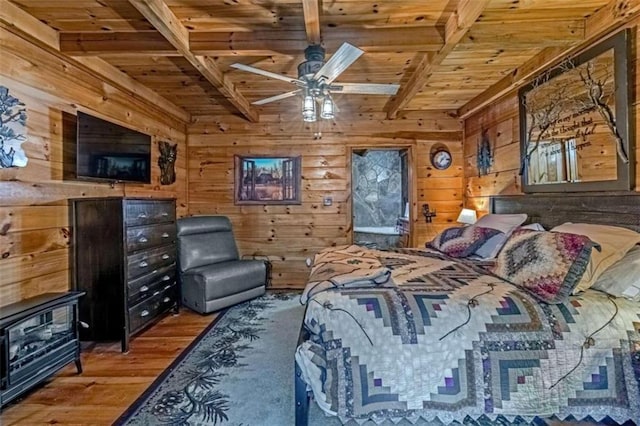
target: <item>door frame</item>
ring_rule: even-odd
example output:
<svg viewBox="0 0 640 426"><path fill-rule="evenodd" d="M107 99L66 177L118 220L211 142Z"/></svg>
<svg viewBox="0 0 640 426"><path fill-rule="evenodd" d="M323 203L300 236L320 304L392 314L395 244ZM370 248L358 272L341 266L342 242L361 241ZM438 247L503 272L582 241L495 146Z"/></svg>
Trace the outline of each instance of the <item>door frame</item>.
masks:
<svg viewBox="0 0 640 426"><path fill-rule="evenodd" d="M394 144L383 144L377 145L373 144L351 145L347 146L349 155L347 167L348 175L348 196L347 209L349 212L347 223L348 229L347 239L353 244L354 239L353 218L354 213L353 208L353 176L352 169L354 150L394 150L396 151L407 150L407 182L408 186L407 191L409 207L409 234L407 240L407 244L410 248L415 246L415 226L417 218L417 177L415 157L416 144L408 141L404 143Z"/></svg>

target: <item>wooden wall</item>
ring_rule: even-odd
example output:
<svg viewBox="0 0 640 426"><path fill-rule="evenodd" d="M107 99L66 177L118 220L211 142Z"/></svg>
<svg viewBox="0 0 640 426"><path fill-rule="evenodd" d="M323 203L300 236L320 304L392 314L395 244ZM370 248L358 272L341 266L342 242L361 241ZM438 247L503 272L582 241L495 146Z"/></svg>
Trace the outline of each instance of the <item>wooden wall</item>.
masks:
<svg viewBox="0 0 640 426"><path fill-rule="evenodd" d="M520 160L518 100L517 93L511 93L482 109L464 120L464 165L465 205L469 208L474 208L485 214L489 207L489 196L494 195L508 195L521 194L521 177L519 176ZM635 72L631 73L635 79L632 92L636 95L632 102L632 108L636 132L635 137L636 177L635 190L640 192L640 109L637 102L640 77L640 71L637 53L640 46L639 38L635 34L631 38L636 44L631 50L635 56L631 59ZM487 131L493 149L494 161L489 175L478 177L476 158L477 146L483 130ZM626 26L635 29L640 22L639 19Z"/></svg>
<svg viewBox="0 0 640 426"><path fill-rule="evenodd" d="M301 288L309 277L305 259L325 247L352 243L351 187L351 150L359 148L409 148L411 153L411 177L414 202L412 206L413 245L420 246L435 233L456 219L462 205L462 134L459 120L444 112L411 112L393 121L386 120L384 113L351 114L347 111L341 111L335 121L305 126L296 110L289 115L261 115L261 122L255 125L233 115L196 117L188 130L189 152L188 174L189 184L189 215L210 214L224 214L231 218L241 254L268 256L273 265L273 286L280 288ZM234 155L302 156L302 205L234 205ZM440 171L431 167L429 155L434 145L446 145L453 154L453 164L448 170ZM427 226L418 209L426 202L438 212L433 224ZM323 206L322 201L325 196L332 197L333 206ZM322 139L314 139L314 132L320 130Z"/></svg>
<svg viewBox="0 0 640 426"><path fill-rule="evenodd" d="M81 64L66 58L45 44L27 40L5 28L0 28L1 48L0 85L8 87L11 95L17 97L27 106L27 139L22 145L30 161L25 168L0 169L0 306L49 291L65 291L69 289L69 251L70 231L68 213L68 199L78 197L113 196L177 197L180 215L186 214L186 123L178 119L169 111L164 111L139 93L132 93L110 84L97 77ZM152 185L79 182L62 178L64 162L62 122L64 113L75 114L78 109L153 136L152 157ZM178 143L177 183L169 186L160 186L159 181L157 141L164 140Z"/></svg>

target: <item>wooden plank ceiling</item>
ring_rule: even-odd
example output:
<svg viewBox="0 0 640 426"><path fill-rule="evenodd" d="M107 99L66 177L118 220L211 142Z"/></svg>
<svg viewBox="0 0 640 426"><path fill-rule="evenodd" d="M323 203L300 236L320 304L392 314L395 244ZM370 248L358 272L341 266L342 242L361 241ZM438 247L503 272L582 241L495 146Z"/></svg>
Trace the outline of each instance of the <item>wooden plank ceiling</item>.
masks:
<svg viewBox="0 0 640 426"><path fill-rule="evenodd" d="M295 97L257 107L250 102L296 89L292 84L229 68L231 64L238 62L296 78L298 64L304 60L303 49L312 42L320 42L327 50L327 59L346 40L366 52L336 80L340 82L396 83L402 85L396 97L340 94L334 97L341 111L355 114L385 110L390 118L394 118L404 110L459 110L518 68L550 48L567 48L585 39L588 18L614 0L387 0L378 2L359 0L91 0L11 0L14 4L59 32L61 52L73 56L98 56L193 115L219 114L228 111L242 115L251 121L259 121L259 114L276 114L300 107L300 99Z"/></svg>

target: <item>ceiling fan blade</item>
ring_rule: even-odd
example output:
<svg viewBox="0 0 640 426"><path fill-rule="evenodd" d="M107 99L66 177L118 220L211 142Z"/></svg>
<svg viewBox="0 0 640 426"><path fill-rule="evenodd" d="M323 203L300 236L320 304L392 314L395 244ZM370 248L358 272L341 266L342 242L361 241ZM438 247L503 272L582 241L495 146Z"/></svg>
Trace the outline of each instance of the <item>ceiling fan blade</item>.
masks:
<svg viewBox="0 0 640 426"><path fill-rule="evenodd" d="M334 83L329 88L330 91L334 93L360 94L383 95L395 95L401 85L395 84L384 84L362 83Z"/></svg>
<svg viewBox="0 0 640 426"><path fill-rule="evenodd" d="M345 70L362 55L364 51L350 44L345 42L341 46L331 57L316 73L313 78L315 80L322 80L327 83L331 83Z"/></svg>
<svg viewBox="0 0 640 426"><path fill-rule="evenodd" d="M278 95L252 102L252 104L257 105L262 105L280 100L288 98L294 96L299 93L302 89L298 89L293 91L284 93Z"/></svg>
<svg viewBox="0 0 640 426"><path fill-rule="evenodd" d="M235 64L229 65L233 68L252 73L257 74L271 78L280 80L284 81L301 86L307 85L305 83L295 78L285 76L250 66L238 63L233 63Z"/></svg>

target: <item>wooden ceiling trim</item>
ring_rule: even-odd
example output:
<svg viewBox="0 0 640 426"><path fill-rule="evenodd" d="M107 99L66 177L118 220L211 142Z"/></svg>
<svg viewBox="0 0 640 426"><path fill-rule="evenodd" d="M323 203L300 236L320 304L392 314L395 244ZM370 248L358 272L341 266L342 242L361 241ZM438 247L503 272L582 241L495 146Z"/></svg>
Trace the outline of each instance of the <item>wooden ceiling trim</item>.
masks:
<svg viewBox="0 0 640 426"><path fill-rule="evenodd" d="M226 78L214 61L207 57L194 54L189 48L189 35L187 30L164 2L163 0L130 0L130 2L178 51L194 67L207 79L234 108L252 122L257 122L259 118L258 112L236 89L231 81Z"/></svg>
<svg viewBox="0 0 640 426"><path fill-rule="evenodd" d="M14 4L6 0L0 0L0 21L12 29L12 32L28 36L58 51L60 44L58 31L57 31L43 23Z"/></svg>
<svg viewBox="0 0 640 426"><path fill-rule="evenodd" d="M613 0L605 6L596 11L593 15L586 19L585 26L585 38L589 40L593 40L606 34L626 24L640 15L640 2L629 0Z"/></svg>
<svg viewBox="0 0 640 426"><path fill-rule="evenodd" d="M100 32L60 33L60 50L65 53L71 56L89 56L128 55L138 56L142 55L181 56L176 49L163 35L156 31L143 31L139 32Z"/></svg>
<svg viewBox="0 0 640 426"><path fill-rule="evenodd" d="M633 20L640 16L640 2L625 0L613 0L585 20L585 37L580 44L570 49L564 48L548 48L543 50L524 64L461 107L458 111L461 118L465 118L476 112L488 104L517 89L522 86L534 76L544 70L555 65L566 56L574 54L614 32Z"/></svg>
<svg viewBox="0 0 640 426"><path fill-rule="evenodd" d="M455 12L450 16L445 25L444 34L445 45L435 54L424 54L415 71L409 80L401 89L399 94L392 98L386 111L388 119L395 119L400 111L407 105L430 78L433 68L442 62L461 40L479 17L490 0L463 0L458 6Z"/></svg>
<svg viewBox="0 0 640 426"><path fill-rule="evenodd" d="M269 56L276 52L280 54L289 54L293 55L302 53L308 44L302 31L259 31L250 32L190 32L190 48L194 53L213 56ZM344 27L337 31L325 31L322 37L322 43L327 51L332 52L338 49L343 42L348 42L360 48L366 52L429 51L439 51L444 45L442 37L435 27L390 28L354 28Z"/></svg>
<svg viewBox="0 0 640 426"><path fill-rule="evenodd" d="M319 0L302 0L305 26L307 41L311 44L320 44L321 39L320 34L320 27Z"/></svg>
<svg viewBox="0 0 640 426"><path fill-rule="evenodd" d="M568 19L549 22L507 22L495 23L477 22L469 29L462 42L476 44L480 47L484 45L491 45L495 46L503 44L513 48L520 45L535 46L563 46L582 41L585 36L585 19Z"/></svg>
<svg viewBox="0 0 640 426"><path fill-rule="evenodd" d="M191 115L187 112L156 93L150 89L99 58L78 58L73 60L76 65L93 76L112 85L116 88L142 101L149 108L162 115L169 114L175 119L183 123L190 123ZM41 46L49 48L51 53L68 58L60 52L58 40L60 36L58 32L7 0L0 0L0 23L10 31L19 36L30 40Z"/></svg>

